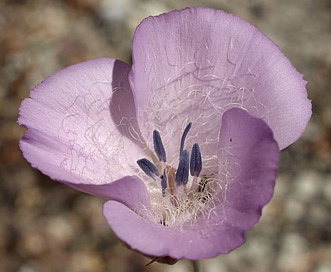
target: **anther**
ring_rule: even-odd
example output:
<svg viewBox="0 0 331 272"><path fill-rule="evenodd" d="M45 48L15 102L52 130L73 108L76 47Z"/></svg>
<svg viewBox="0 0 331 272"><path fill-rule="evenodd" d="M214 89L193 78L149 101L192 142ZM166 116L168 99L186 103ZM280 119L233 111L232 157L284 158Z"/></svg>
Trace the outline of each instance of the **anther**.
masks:
<svg viewBox="0 0 331 272"><path fill-rule="evenodd" d="M154 130L153 133L153 139L154 149L160 161L166 162L166 154L164 146L162 142L161 136L160 135L158 131Z"/></svg>
<svg viewBox="0 0 331 272"><path fill-rule="evenodd" d="M166 196L167 180L167 176L166 169L164 169L162 178L161 182L162 192L162 196L164 197Z"/></svg>
<svg viewBox="0 0 331 272"><path fill-rule="evenodd" d="M196 143L195 143L192 148L190 163L190 174L193 176L197 177L199 176L202 169L202 162L200 149L198 144Z"/></svg>
<svg viewBox="0 0 331 272"><path fill-rule="evenodd" d="M142 170L144 171L144 173L155 180L159 176L159 172L155 165L152 162L145 158L138 160L137 163Z"/></svg>
<svg viewBox="0 0 331 272"><path fill-rule="evenodd" d="M178 186L181 185L186 185L188 181L189 169L189 153L187 150L183 150L181 153L178 168L176 174L176 182Z"/></svg>
<svg viewBox="0 0 331 272"><path fill-rule="evenodd" d="M186 127L182 135L180 146L180 151L179 155L181 156L182 151L183 152L185 140L188 133L191 128L192 124L191 121Z"/></svg>

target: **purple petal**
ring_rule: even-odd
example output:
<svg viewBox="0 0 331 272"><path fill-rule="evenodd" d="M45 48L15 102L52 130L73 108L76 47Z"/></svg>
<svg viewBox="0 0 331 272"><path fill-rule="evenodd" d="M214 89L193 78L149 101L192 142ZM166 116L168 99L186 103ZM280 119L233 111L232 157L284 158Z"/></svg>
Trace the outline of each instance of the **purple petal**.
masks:
<svg viewBox="0 0 331 272"><path fill-rule="evenodd" d="M202 229L198 230L194 229L179 229L175 230L159 224L152 223L140 216L131 209L121 203L114 201L107 201L104 206L104 215L110 226L120 239L129 245L131 248L147 255L160 257L167 256L177 259L195 259L210 258L222 253L226 253L231 249L240 245L244 239L240 233L226 223L221 224L211 233L206 233L207 230Z"/></svg>
<svg viewBox="0 0 331 272"><path fill-rule="evenodd" d="M136 29L133 44L133 64L130 81L134 93L139 125L147 143L153 129L158 129L162 135L170 135L163 138L165 146L173 153L178 149L180 136L187 123L193 121L191 135L197 135L200 141L193 138L191 143L205 141L206 145L201 145L201 154L212 153L215 148L215 142L220 128L211 124L221 123L221 117L224 111L233 107L244 108L253 115L263 119L272 129L281 150L299 138L303 132L311 115L311 103L307 98L306 83L276 45L256 28L238 17L226 13L222 11L205 8L189 8L184 10L170 12L159 16L146 18Z"/></svg>
<svg viewBox="0 0 331 272"><path fill-rule="evenodd" d="M25 99L22 103L20 110L19 124L27 128L24 136L21 140L20 146L26 159L35 167L53 179L73 185L84 184L105 184L126 176L135 174L136 160L142 157L141 150L144 145L142 141L136 140L140 137L136 122L134 101L127 77L130 69L128 65L117 60L104 58L90 61L71 66L49 77L30 92L30 98Z"/></svg>
<svg viewBox="0 0 331 272"><path fill-rule="evenodd" d="M226 189L217 196L227 202L224 211L227 222L232 225L244 230L248 229L258 222L261 214L262 207L269 202L272 197L274 189L274 185L278 171L279 151L277 143L274 139L272 131L265 122L260 119L253 117L243 110L234 108L224 112L220 134L219 150L218 154L220 166L219 171L219 177L222 181L221 186Z"/></svg>
<svg viewBox="0 0 331 272"><path fill-rule="evenodd" d="M82 191L97 195L106 199L110 199L123 204L133 210L137 212L141 212L141 210L150 210L151 206L149 196L145 185L143 181L136 176L128 176L121 179L115 181L109 184L101 185L79 184L77 185L73 184L69 185Z"/></svg>
<svg viewBox="0 0 331 272"><path fill-rule="evenodd" d="M260 217L262 208L271 198L277 173L279 150L278 146L269 127L260 119L253 117L243 110L239 109L231 109L224 114L222 127L220 132L219 157L220 164L218 185L220 190L211 201L206 204L210 208L209 212L199 215L194 222L188 222L184 226L174 227L169 227L150 222L130 207L114 201L107 201L104 206L104 215L108 222L119 238L136 250L145 254L158 257L167 256L177 259L185 258L192 259L210 258L222 253L227 253L239 246L243 243L245 238L244 233L254 225Z"/></svg>

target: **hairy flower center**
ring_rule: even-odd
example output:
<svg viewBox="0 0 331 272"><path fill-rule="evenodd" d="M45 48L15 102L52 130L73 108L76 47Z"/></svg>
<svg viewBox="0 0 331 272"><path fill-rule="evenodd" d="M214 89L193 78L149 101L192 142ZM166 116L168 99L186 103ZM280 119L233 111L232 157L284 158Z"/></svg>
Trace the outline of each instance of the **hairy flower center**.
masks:
<svg viewBox="0 0 331 272"><path fill-rule="evenodd" d="M183 132L180 145L179 160L177 168L175 168L171 165L167 164L166 153L159 131L153 130L153 138L154 150L158 159L155 164L149 160L145 158L138 160L137 163L144 173L155 181L153 185L149 190L152 206L151 214L147 214L148 219L160 224L167 226L184 226L188 224L194 224L195 220L202 216L207 216L214 201L213 196L216 193L217 183L212 177L201 176L202 164L201 154L199 145L196 143L192 146L191 157L188 150L184 149L186 137L192 125L190 122Z"/></svg>

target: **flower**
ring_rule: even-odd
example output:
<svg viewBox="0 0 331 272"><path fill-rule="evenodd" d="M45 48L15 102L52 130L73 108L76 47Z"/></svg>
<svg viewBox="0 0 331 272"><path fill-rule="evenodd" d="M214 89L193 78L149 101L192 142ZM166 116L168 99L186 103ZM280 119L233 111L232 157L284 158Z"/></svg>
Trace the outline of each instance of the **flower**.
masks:
<svg viewBox="0 0 331 272"><path fill-rule="evenodd" d="M120 61L108 58L96 59L71 66L49 77L39 84L22 103L20 110L19 124L27 129L19 144L25 157L36 168L53 179L85 192L106 198L104 216L119 238L133 249L147 255L159 257L163 260L210 258L222 253L227 253L244 243L244 233L259 221L262 208L271 199L278 168L279 151L297 140L303 132L311 115L311 103L307 98L306 83L275 44L253 26L239 18L221 11L204 8L189 8L145 19L136 29L133 42L133 63L132 67Z"/></svg>

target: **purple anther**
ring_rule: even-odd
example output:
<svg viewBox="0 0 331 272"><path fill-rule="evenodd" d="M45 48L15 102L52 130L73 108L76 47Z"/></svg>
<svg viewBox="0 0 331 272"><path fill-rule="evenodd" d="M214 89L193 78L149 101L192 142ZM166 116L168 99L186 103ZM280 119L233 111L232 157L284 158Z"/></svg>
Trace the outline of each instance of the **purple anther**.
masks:
<svg viewBox="0 0 331 272"><path fill-rule="evenodd" d="M196 143L195 143L192 148L190 163L190 174L193 176L197 177L199 176L202 169L202 162L200 149L198 144Z"/></svg>
<svg viewBox="0 0 331 272"><path fill-rule="evenodd" d="M166 195L167 182L167 178L166 169L164 169L162 178L161 182L162 192L162 196L165 197Z"/></svg>
<svg viewBox="0 0 331 272"><path fill-rule="evenodd" d="M154 149L160 161L166 162L166 154L164 146L162 142L161 136L157 130L154 130L153 133L153 139Z"/></svg>
<svg viewBox="0 0 331 272"><path fill-rule="evenodd" d="M180 159L178 167L176 174L176 182L178 186L181 185L186 185L188 181L189 169L189 153L187 150L183 150L181 153Z"/></svg>
<svg viewBox="0 0 331 272"><path fill-rule="evenodd" d="M186 127L182 135L180 146L180 154L179 154L181 157L181 154L183 151L186 137L190 129L191 129L192 123L190 122Z"/></svg>
<svg viewBox="0 0 331 272"><path fill-rule="evenodd" d="M145 158L138 160L137 163L142 170L144 171L144 173L155 180L159 176L159 172L155 165L152 162Z"/></svg>

